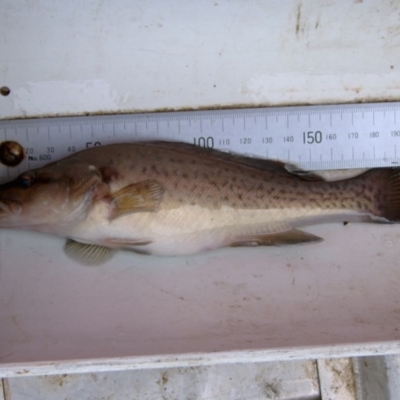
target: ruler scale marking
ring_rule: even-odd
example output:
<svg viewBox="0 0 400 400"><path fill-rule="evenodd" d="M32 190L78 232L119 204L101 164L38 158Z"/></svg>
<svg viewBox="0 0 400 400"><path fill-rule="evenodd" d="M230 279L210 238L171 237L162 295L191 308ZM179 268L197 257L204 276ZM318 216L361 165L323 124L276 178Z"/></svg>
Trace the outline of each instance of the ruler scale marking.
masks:
<svg viewBox="0 0 400 400"><path fill-rule="evenodd" d="M0 141L17 139L23 147L29 147L34 153L28 154L18 169L4 167L0 172L0 181L9 175L14 177L18 170L39 167L46 164L45 160L33 159L46 152L47 147L56 149L52 155L52 161L69 155L68 148L78 151L87 148L88 142L105 144L158 138L165 140L204 143L208 147L220 148L235 153L249 154L283 161L298 160L298 168L303 169L371 168L398 165L400 161L397 157L397 143L400 139L400 126L397 126L397 114L400 109L400 102L390 104L373 104L329 106L314 106L256 109L221 110L132 114L98 116L70 117L0 121ZM341 156L339 160L334 158L334 153Z"/></svg>

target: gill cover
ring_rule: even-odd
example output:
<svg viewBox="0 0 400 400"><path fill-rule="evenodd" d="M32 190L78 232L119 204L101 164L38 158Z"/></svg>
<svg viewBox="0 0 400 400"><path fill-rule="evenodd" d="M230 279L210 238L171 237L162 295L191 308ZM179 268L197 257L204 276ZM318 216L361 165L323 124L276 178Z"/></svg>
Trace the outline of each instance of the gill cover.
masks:
<svg viewBox="0 0 400 400"><path fill-rule="evenodd" d="M104 192L105 188L100 175L94 166L86 164L73 164L67 167L53 164L39 169L28 171L22 174L13 181L0 186L0 227L9 227L48 231L57 233L58 226L67 224L74 220L81 218L86 214L92 198L99 192Z"/></svg>

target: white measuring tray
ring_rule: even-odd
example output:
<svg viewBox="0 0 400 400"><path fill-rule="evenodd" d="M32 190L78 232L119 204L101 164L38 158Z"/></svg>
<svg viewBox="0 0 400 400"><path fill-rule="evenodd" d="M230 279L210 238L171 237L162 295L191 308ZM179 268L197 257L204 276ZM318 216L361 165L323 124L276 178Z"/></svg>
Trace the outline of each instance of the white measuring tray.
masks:
<svg viewBox="0 0 400 400"><path fill-rule="evenodd" d="M38 234L4 231L0 235L0 375L41 374L207 364L255 360L270 360L311 357L359 355L400 352L400 226L372 224L332 224L309 228L310 232L326 238L321 244L263 248L239 248L212 252L199 256L172 258L159 258L122 252L106 265L98 267L83 267L68 259L62 252L63 240Z"/></svg>

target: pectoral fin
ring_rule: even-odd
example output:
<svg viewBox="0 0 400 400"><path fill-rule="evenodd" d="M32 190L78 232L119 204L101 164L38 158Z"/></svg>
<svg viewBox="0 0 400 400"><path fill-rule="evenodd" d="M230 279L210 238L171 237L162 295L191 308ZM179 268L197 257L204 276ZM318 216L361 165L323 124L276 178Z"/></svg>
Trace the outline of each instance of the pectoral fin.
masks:
<svg viewBox="0 0 400 400"><path fill-rule="evenodd" d="M88 266L96 266L104 263L110 260L114 254L115 254L116 250L106 247L97 245L88 244L77 242L68 238L64 246L64 251L67 256L77 262L83 265Z"/></svg>
<svg viewBox="0 0 400 400"><path fill-rule="evenodd" d="M263 235L247 236L240 237L236 238L231 242L230 246L233 247L264 246L281 245L295 244L319 242L323 240L323 239L315 235L296 229L292 229L287 231L276 233Z"/></svg>
<svg viewBox="0 0 400 400"><path fill-rule="evenodd" d="M157 210L163 197L164 189L156 180L146 180L144 181L135 183L125 187L116 192L112 195L114 207L112 215L112 219L119 217L126 214L137 212L151 212Z"/></svg>

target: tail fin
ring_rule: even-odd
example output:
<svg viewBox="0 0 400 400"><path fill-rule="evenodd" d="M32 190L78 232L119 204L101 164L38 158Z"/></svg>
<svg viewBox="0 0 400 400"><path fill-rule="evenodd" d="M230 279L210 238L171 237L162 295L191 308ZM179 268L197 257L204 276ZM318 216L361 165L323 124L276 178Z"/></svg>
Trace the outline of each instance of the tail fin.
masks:
<svg viewBox="0 0 400 400"><path fill-rule="evenodd" d="M368 177L368 185L376 186L374 187L379 189L375 191L376 195L375 204L375 210L374 214L385 219L389 222L400 222L400 168L383 168L381 169L376 169L366 172L364 176Z"/></svg>

